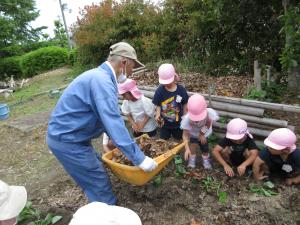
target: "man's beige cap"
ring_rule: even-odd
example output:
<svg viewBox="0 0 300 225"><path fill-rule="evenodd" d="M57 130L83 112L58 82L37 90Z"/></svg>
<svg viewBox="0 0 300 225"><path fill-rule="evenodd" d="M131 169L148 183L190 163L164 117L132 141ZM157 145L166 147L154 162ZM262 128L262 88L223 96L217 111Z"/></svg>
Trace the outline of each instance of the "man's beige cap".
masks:
<svg viewBox="0 0 300 225"><path fill-rule="evenodd" d="M134 48L129 44L125 42L118 42L110 47L110 51L109 55L115 55L122 56L133 60L137 63L136 64L134 68L144 67L144 65L139 61L138 61L136 52Z"/></svg>

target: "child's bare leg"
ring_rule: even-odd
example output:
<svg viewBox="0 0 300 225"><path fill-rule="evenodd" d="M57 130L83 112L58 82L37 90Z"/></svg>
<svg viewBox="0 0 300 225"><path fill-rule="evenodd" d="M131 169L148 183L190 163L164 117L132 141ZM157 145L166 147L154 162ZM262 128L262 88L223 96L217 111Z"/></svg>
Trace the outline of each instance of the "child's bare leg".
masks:
<svg viewBox="0 0 300 225"><path fill-rule="evenodd" d="M191 155L196 155L196 153L198 145L197 143L191 143L190 146L191 151Z"/></svg>

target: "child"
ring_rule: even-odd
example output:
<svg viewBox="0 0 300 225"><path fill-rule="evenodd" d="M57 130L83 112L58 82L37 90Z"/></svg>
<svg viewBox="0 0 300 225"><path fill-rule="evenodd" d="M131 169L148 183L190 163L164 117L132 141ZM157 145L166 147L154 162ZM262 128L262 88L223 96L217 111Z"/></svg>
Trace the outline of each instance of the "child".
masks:
<svg viewBox="0 0 300 225"><path fill-rule="evenodd" d="M178 77L172 64L163 64L158 68L159 81L160 85L155 92L152 103L156 106L156 114L155 118L157 122L161 127L160 134L160 138L168 140L171 136L179 141L182 137L182 131L180 128L180 124L182 115L186 113L186 106L188 99L188 95L185 88L177 83L176 85L175 77L179 78Z"/></svg>
<svg viewBox="0 0 300 225"><path fill-rule="evenodd" d="M133 137L137 137L143 134L147 134L151 137L156 136L156 125L154 117L155 111L155 107L149 98L145 97L137 87L135 81L131 79L127 79L126 81L118 85L118 89L119 93L123 96L124 100L121 109L124 115L126 115L130 124L131 124L133 131Z"/></svg>
<svg viewBox="0 0 300 225"><path fill-rule="evenodd" d="M189 159L188 163L188 167L195 168L196 164L196 149L199 144L202 153L203 165L205 169L211 169L211 165L209 157L209 150L208 143L206 138L212 133L212 122L219 119L217 112L211 108L207 108L207 105L204 97L198 94L194 94L189 98L187 106L188 112L182 119L181 124L181 128L183 131L183 140L188 140L191 146L187 143L185 147L185 160Z"/></svg>
<svg viewBox="0 0 300 225"><path fill-rule="evenodd" d="M258 148L253 139L253 136L249 132L247 128L247 122L239 118L235 118L230 121L227 125L227 129L226 136L215 146L213 150L213 154L216 159L223 167L225 172L228 176L233 177L234 173L231 166L236 166L238 174L241 176L245 174L246 168L253 164L254 161L258 154Z"/></svg>
<svg viewBox="0 0 300 225"><path fill-rule="evenodd" d="M267 168L271 174L272 173L276 172L282 175L287 179L285 181L287 185L298 184L300 183L300 150L296 148L296 135L290 130L286 128L280 128L272 131L269 135L264 141L266 148L260 152L253 165L253 172L255 180L262 180L268 177L265 173Z"/></svg>

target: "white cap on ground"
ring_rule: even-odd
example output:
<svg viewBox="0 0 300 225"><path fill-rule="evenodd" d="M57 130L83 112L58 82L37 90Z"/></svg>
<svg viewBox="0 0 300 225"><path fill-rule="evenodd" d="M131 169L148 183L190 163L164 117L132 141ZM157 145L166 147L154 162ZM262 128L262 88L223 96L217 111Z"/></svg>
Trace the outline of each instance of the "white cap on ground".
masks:
<svg viewBox="0 0 300 225"><path fill-rule="evenodd" d="M133 211L127 208L116 206L108 205L104 203L100 202L92 202L78 209L75 213L69 225L142 225L141 221L138 215Z"/></svg>
<svg viewBox="0 0 300 225"><path fill-rule="evenodd" d="M10 186L4 182L0 180L0 221L8 220L17 217L18 215L26 205L27 197L27 193L25 187L21 186Z"/></svg>

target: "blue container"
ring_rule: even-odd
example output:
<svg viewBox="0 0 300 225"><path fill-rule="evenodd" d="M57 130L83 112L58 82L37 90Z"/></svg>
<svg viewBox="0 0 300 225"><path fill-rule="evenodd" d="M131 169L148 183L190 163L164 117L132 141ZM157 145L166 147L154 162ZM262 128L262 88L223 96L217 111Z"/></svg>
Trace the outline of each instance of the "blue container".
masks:
<svg viewBox="0 0 300 225"><path fill-rule="evenodd" d="M0 104L0 120L4 120L8 118L9 116L9 108L7 104Z"/></svg>

